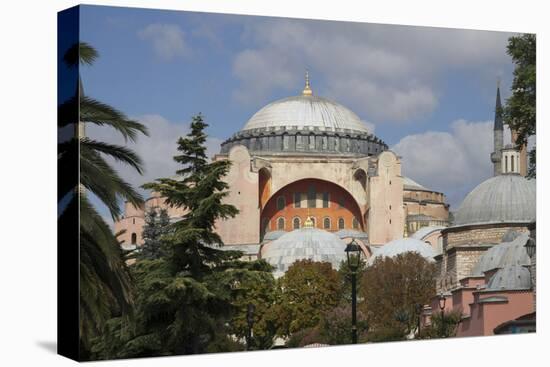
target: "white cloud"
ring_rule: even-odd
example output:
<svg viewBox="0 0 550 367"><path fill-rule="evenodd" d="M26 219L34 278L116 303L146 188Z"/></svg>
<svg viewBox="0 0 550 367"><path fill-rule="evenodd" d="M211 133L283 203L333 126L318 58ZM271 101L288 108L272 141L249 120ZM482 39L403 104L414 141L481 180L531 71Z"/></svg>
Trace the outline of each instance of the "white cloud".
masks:
<svg viewBox="0 0 550 367"><path fill-rule="evenodd" d="M185 41L185 34L179 26L174 24L160 24L151 24L138 32L138 36L143 40L151 42L157 56L164 61L170 61L180 56L185 56L189 55L191 51L188 47Z"/></svg>
<svg viewBox="0 0 550 367"><path fill-rule="evenodd" d="M279 88L294 93L300 92L302 85L300 78L305 68L311 69L313 90L342 102L350 103L352 108L365 118L395 121L407 121L427 115L435 109L438 103L436 81L452 69L464 69L497 73L509 60L505 53L505 46L509 33L366 24L280 19L272 19L247 23L242 39L249 47L236 55L233 62L233 74L242 82L234 95L239 102L261 103L272 90ZM323 91L316 90L315 75L322 75L326 85Z"/></svg>
<svg viewBox="0 0 550 367"><path fill-rule="evenodd" d="M493 121L475 122L469 122L465 120L458 120L451 123L451 132L441 132L429 131L424 133L411 135L402 138L392 149L402 157L402 174L408 176L429 188L440 191L446 194L452 206L451 210L456 210L466 194L474 187L493 174L493 169L489 154L493 151ZM510 142L510 130L505 128L504 142Z"/></svg>
<svg viewBox="0 0 550 367"><path fill-rule="evenodd" d="M115 144L125 145L135 151L143 160L145 171L143 175L138 174L135 170L128 166L116 162L110 159L109 161L115 168L120 173L121 177L130 183L136 188L147 182L150 182L157 178L174 176L176 170L182 167L173 160L173 156L177 154L176 145L178 138L187 134L189 124L177 123L172 122L159 115L146 115L136 119L149 128L150 137L140 136L135 144L130 142L125 143L123 138L111 129L94 125L87 126L87 135L94 139ZM206 143L208 156L210 157L219 152L222 140L214 137L209 137Z"/></svg>

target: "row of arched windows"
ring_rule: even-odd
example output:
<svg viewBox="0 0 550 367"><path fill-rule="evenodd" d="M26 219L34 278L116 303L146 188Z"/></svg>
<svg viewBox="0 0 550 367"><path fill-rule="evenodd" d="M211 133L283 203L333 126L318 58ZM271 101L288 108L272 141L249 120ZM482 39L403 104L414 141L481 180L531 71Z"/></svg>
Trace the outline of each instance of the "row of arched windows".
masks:
<svg viewBox="0 0 550 367"><path fill-rule="evenodd" d="M330 217L324 217L322 223L322 228L328 230L332 229L332 221ZM277 230L285 230L286 226L286 219L283 217L279 217L277 220ZM292 220L292 229L297 229L301 228L301 217L294 217ZM340 217L337 221L337 229L345 229L345 222L344 218ZM359 229L359 222L355 216L352 220L352 229ZM312 222L314 227L317 227L317 222L315 217L311 217Z"/></svg>
<svg viewBox="0 0 550 367"><path fill-rule="evenodd" d="M314 188L312 186L305 195L307 199L307 208L317 208L317 194ZM295 192L293 195L293 202L294 208L302 208L302 197L303 193ZM329 208L330 198L330 194L327 192L322 192L322 208ZM284 196L279 196L276 201L277 210L284 210L286 204L286 200ZM344 203L343 198L339 198L339 206L340 208L344 207Z"/></svg>

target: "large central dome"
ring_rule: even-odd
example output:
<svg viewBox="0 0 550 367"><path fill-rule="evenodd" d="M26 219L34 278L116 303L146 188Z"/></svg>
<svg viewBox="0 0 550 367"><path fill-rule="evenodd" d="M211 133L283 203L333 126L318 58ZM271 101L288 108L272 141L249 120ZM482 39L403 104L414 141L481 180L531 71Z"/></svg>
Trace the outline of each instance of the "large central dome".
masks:
<svg viewBox="0 0 550 367"><path fill-rule="evenodd" d="M285 98L275 101L267 105L254 114L246 124L242 130L246 130L275 127L295 127L299 129L311 127L317 127L323 130L347 129L362 132L369 132L367 127L354 112L342 105L328 99L322 97L310 95L302 95Z"/></svg>

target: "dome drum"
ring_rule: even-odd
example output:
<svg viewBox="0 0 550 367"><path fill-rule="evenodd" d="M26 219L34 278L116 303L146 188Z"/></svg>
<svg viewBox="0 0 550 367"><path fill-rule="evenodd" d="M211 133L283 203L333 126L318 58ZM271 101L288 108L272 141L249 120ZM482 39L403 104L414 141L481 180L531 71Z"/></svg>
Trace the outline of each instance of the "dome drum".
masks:
<svg viewBox="0 0 550 367"><path fill-rule="evenodd" d="M233 146L243 145L251 152L257 152L281 154L290 153L301 153L351 155L375 155L388 149L387 145L374 135L357 130L314 127L306 129L295 126L279 127L263 128L241 131L221 144L221 154L227 154Z"/></svg>

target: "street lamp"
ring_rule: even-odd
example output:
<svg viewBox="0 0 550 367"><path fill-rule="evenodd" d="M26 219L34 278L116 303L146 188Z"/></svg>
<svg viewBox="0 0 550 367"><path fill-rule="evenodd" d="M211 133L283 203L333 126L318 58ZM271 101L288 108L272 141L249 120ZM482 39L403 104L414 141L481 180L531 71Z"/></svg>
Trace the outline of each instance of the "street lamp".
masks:
<svg viewBox="0 0 550 367"><path fill-rule="evenodd" d="M446 301L446 297L442 294L444 293L440 293L439 298L439 306L441 313L441 319L440 323L441 333L442 337L444 333L444 320L445 322L444 316L444 312Z"/></svg>
<svg viewBox="0 0 550 367"><path fill-rule="evenodd" d="M534 258L536 251L536 246L535 241L533 241L530 237L524 247L526 248L526 251L528 255L531 260Z"/></svg>
<svg viewBox="0 0 550 367"><path fill-rule="evenodd" d="M247 316L246 316L248 328L246 342L247 350L250 350L251 341L252 337L252 330L254 322L255 305L251 303L249 303L247 307Z"/></svg>
<svg viewBox="0 0 550 367"><path fill-rule="evenodd" d="M353 237L352 240L346 247L345 250L347 257L347 262L351 273L352 289L352 343L357 345L356 306L357 301L356 288L356 277L359 267L361 260L361 255L362 251L360 247L357 243Z"/></svg>

